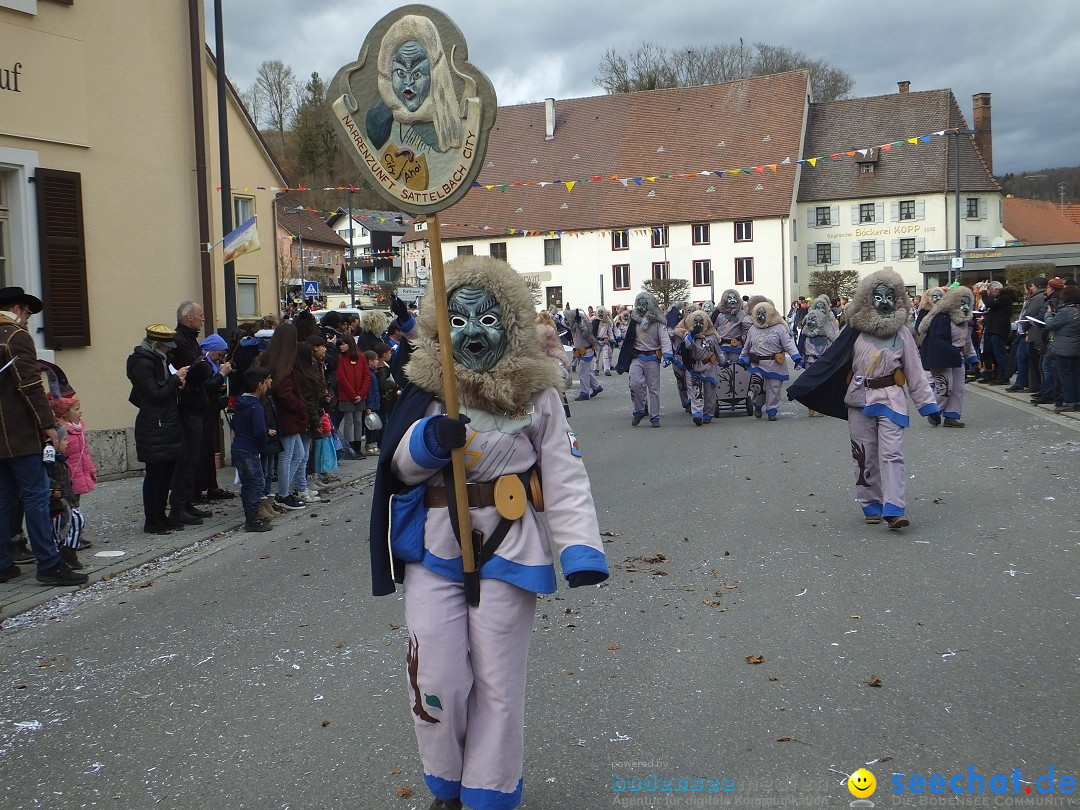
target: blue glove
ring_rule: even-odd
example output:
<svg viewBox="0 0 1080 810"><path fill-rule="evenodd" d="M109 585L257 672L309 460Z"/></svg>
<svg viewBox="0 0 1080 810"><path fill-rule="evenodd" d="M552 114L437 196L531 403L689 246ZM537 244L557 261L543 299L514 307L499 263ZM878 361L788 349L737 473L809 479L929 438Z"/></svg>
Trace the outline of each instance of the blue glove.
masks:
<svg viewBox="0 0 1080 810"><path fill-rule="evenodd" d="M395 295L391 295L390 308L401 323L407 322L411 316L404 301Z"/></svg>
<svg viewBox="0 0 1080 810"><path fill-rule="evenodd" d="M794 365L794 369L805 369L805 361L800 357L799 359L795 360Z"/></svg>
<svg viewBox="0 0 1080 810"><path fill-rule="evenodd" d="M684 344L688 347L692 347L694 343L694 336L691 334L687 334L684 339Z"/></svg>
<svg viewBox="0 0 1080 810"><path fill-rule="evenodd" d="M737 363L747 369L751 365L749 357L745 356L740 356L737 361Z"/></svg>

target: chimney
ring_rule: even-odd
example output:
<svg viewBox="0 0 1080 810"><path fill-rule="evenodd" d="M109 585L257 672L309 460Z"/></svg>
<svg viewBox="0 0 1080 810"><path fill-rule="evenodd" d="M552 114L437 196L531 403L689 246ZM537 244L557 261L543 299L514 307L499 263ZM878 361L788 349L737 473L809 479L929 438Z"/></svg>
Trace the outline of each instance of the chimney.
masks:
<svg viewBox="0 0 1080 810"><path fill-rule="evenodd" d="M974 139L977 147L991 173L993 172L992 151L991 106L991 94L986 92L974 94L972 98L973 106L973 123L975 132Z"/></svg>
<svg viewBox="0 0 1080 810"><path fill-rule="evenodd" d="M910 82L908 81L898 81L898 93L905 94L909 92Z"/></svg>
<svg viewBox="0 0 1080 810"><path fill-rule="evenodd" d="M555 124L555 102L554 98L547 98L545 101L545 140L551 140L554 138Z"/></svg>

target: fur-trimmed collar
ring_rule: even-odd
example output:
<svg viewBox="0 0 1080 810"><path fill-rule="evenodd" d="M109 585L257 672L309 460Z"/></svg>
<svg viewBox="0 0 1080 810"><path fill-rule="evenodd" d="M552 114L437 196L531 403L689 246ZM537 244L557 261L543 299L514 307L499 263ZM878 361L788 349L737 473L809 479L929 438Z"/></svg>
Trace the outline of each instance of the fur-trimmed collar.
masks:
<svg viewBox="0 0 1080 810"><path fill-rule="evenodd" d="M738 313L742 308L742 302L741 297L735 289L728 289L723 291L718 302L715 306L716 310L724 314L733 315ZM737 303L735 308L728 307L725 303L729 295L734 294Z"/></svg>
<svg viewBox="0 0 1080 810"><path fill-rule="evenodd" d="M500 303L509 344L504 354L489 372L473 372L454 362L454 373L458 397L462 404L494 413L519 414L536 393L551 387L562 390L562 375L541 348L534 323L535 311L531 293L521 277L504 261L484 256L463 256L446 264L444 270L447 296L460 287L471 285L489 291ZM416 335L409 335L414 347L412 356L405 368L409 380L421 388L438 396L443 397L443 380L439 351L435 306L428 305L419 315Z"/></svg>
<svg viewBox="0 0 1080 810"><path fill-rule="evenodd" d="M911 305L903 280L896 272L888 270L878 270L861 279L844 313L846 323L859 332L864 332L883 338L895 336L907 324ZM896 308L892 314L883 318L872 306L873 290L879 284L885 284L893 290L896 303Z"/></svg>
<svg viewBox="0 0 1080 810"><path fill-rule="evenodd" d="M972 315L971 311L966 317L959 311L965 293L969 299L970 310L974 311L974 295L969 288L961 286L948 290L942 298L935 304L931 308L921 321L918 330L920 335L926 335L934 318L942 312L947 313L951 322L960 325L970 322Z"/></svg>

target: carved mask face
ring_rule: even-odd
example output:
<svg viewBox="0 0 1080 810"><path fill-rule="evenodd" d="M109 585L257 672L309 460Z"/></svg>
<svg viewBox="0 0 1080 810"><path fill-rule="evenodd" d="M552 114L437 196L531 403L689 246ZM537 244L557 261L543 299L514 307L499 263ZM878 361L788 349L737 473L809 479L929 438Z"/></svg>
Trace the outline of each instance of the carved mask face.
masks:
<svg viewBox="0 0 1080 810"><path fill-rule="evenodd" d="M503 313L500 305L490 293L478 287L469 285L455 290L448 300L452 352L456 361L469 370L479 372L490 371L503 355L509 343L509 338L503 324Z"/></svg>
<svg viewBox="0 0 1080 810"><path fill-rule="evenodd" d="M635 300L634 309L640 315L645 315L649 309L649 300L644 296L638 296Z"/></svg>
<svg viewBox="0 0 1080 810"><path fill-rule="evenodd" d="M765 307L760 306L755 309L754 315L754 319L758 326L763 327L767 324L768 313Z"/></svg>
<svg viewBox="0 0 1080 810"><path fill-rule="evenodd" d="M892 314L896 308L895 293L891 286L884 284L879 284L874 287L872 298L872 305L879 315L886 317Z"/></svg>
<svg viewBox="0 0 1080 810"><path fill-rule="evenodd" d="M940 288L935 288L929 293L932 304L935 304L943 297L944 293Z"/></svg>
<svg viewBox="0 0 1080 810"><path fill-rule="evenodd" d="M827 313L829 310L828 306L824 300L816 300L813 305L813 309L817 310L823 313Z"/></svg>
<svg viewBox="0 0 1080 810"><path fill-rule="evenodd" d="M805 317L803 323L803 332L809 335L818 335L822 330L822 315L820 309L816 308L812 308Z"/></svg>
<svg viewBox="0 0 1080 810"><path fill-rule="evenodd" d="M971 315L973 304L973 300L971 296L966 294L962 294L960 300L959 310L965 318Z"/></svg>
<svg viewBox="0 0 1080 810"><path fill-rule="evenodd" d="M707 313L711 313L715 307L714 303L710 301L706 301L702 303L701 309Z"/></svg>
<svg viewBox="0 0 1080 810"><path fill-rule="evenodd" d="M724 302L727 311L734 312L739 308L740 304L739 296L736 293L732 292L725 297Z"/></svg>
<svg viewBox="0 0 1080 810"><path fill-rule="evenodd" d="M431 66L427 51L421 44L413 40L405 41L398 49L391 63L391 81L394 92L408 111L415 113L427 98L431 80Z"/></svg>
<svg viewBox="0 0 1080 810"><path fill-rule="evenodd" d="M696 336L702 333L705 327L705 318L699 314L694 316L691 322L691 333Z"/></svg>

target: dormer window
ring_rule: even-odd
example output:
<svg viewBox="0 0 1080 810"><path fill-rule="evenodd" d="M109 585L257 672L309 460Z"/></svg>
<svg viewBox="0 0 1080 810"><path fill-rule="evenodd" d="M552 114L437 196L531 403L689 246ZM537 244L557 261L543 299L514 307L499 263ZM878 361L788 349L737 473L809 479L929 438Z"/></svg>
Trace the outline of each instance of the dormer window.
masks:
<svg viewBox="0 0 1080 810"><path fill-rule="evenodd" d="M880 148L876 147L865 150L865 154L861 153L857 153L855 157L855 161L858 166L859 176L871 176L875 174L876 164L880 155Z"/></svg>

